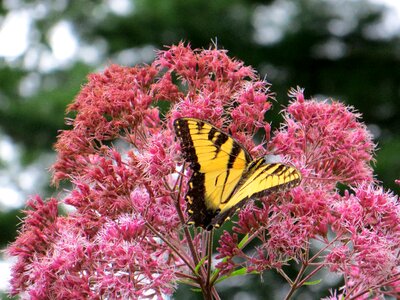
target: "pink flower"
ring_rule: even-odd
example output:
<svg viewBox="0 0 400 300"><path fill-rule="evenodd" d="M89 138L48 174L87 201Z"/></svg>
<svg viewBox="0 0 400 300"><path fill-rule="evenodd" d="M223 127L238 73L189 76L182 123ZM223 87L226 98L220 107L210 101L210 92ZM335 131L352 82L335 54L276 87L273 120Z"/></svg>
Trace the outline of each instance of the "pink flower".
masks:
<svg viewBox="0 0 400 300"><path fill-rule="evenodd" d="M27 203L35 209L29 212L17 241L9 248L9 252L18 258L13 270L12 295L25 294L33 298L120 298L161 297L174 291L177 278L195 269L199 254L189 253L190 247L200 247L201 235L189 236L182 233L186 227L184 192L188 180L177 175L177 160L181 161L171 122L178 116L191 116L206 119L227 130L250 149L255 149L252 135L261 127L269 128L263 123L263 113L270 108L268 83L259 80L253 69L231 59L224 50L194 50L182 43L159 53L153 65L133 68L112 65L100 74L90 75L87 83L67 110L76 116L67 120L70 129L61 132L55 147L59 156L53 167L53 182L57 184L61 180L71 181L72 188L61 202L73 207L73 211L63 217L57 215L57 200L42 201L40 197ZM172 109L163 121L157 101L168 101ZM251 134L244 134L243 129Z"/></svg>
<svg viewBox="0 0 400 300"><path fill-rule="evenodd" d="M372 166L374 145L366 128L354 110L334 101L319 102L305 99L301 89L291 91L292 103L283 111L285 122L271 139L270 125L263 117L271 107L270 85L259 79L254 70L217 49L200 50L181 43L158 53L156 60L149 66L131 68L112 65L102 73L90 75L87 83L67 110L76 116L66 121L71 128L60 133L56 146L58 158L53 167L53 183L68 179L72 186L63 199L43 201L40 197L30 198L21 233L7 251L17 259L12 271L11 295L32 299L83 299L150 298L161 299L175 291L178 280L201 290L207 299L217 295L215 283L238 273L262 272L274 269L291 285L287 298L324 268L343 275L344 285L340 293L332 292L332 299L343 297L366 298L368 292L377 297L386 294L399 296L399 276L400 213L397 197L373 185ZM185 197L191 171L183 160L172 128L173 120L182 116L199 118L210 122L235 138L255 157L278 153L284 162L296 166L304 177L299 187L275 192L255 202L249 199L235 219L232 232L224 231L219 238L216 255L208 248L218 231L206 232L196 228L189 228ZM299 264L298 273L294 278L285 273L284 265ZM58 202L73 208L63 216L58 215ZM266 131L262 143L257 145L253 139L259 129ZM335 189L338 183L353 186L342 195ZM161 102L170 106L170 112L160 111Z"/></svg>
<svg viewBox="0 0 400 300"><path fill-rule="evenodd" d="M277 152L289 156L301 168L306 168L307 175L311 178L319 178L324 179L326 183L332 183L341 182L347 184L354 184L366 181L373 182L371 163L374 149L372 138L365 125L357 120L361 116L352 109L338 102L318 102L314 100L305 100L301 90L293 90L292 94L297 100L293 101L284 112L285 123L272 140L272 144Z"/></svg>
<svg viewBox="0 0 400 300"><path fill-rule="evenodd" d="M347 193L332 204L334 218L333 228L340 238L341 243L335 246L327 257L327 263L331 265L331 270L343 272L347 284L346 288L354 294L361 291L366 291L372 286L384 287L389 286L399 273L399 266L400 220L400 207L396 196L372 185L362 185L354 189L354 194ZM358 287L353 291L353 287Z"/></svg>
<svg viewBox="0 0 400 300"><path fill-rule="evenodd" d="M57 200L53 198L45 202L38 196L27 201L27 206L33 210L25 210L26 216L19 237L8 249L9 254L17 257L17 261L12 269L13 277L11 280L11 293L15 295L27 289L35 280L32 272L32 263L41 259L45 259L49 248L58 235L58 227L56 221L58 213Z"/></svg>

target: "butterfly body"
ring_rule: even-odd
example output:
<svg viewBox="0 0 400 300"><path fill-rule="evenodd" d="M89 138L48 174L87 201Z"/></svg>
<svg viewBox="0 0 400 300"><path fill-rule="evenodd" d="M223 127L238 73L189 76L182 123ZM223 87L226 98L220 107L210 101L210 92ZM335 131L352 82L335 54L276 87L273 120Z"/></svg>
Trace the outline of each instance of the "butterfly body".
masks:
<svg viewBox="0 0 400 300"><path fill-rule="evenodd" d="M188 212L191 216L190 223L210 230L214 227L218 227L228 218L244 205L249 198L265 195L282 187L290 187L298 185L301 179L300 173L293 167L279 163L267 163L264 157L253 160L244 147L231 136L206 121L193 118L179 118L174 121L174 127L181 144L182 152L192 171L192 176L188 183L189 188L186 197Z"/></svg>

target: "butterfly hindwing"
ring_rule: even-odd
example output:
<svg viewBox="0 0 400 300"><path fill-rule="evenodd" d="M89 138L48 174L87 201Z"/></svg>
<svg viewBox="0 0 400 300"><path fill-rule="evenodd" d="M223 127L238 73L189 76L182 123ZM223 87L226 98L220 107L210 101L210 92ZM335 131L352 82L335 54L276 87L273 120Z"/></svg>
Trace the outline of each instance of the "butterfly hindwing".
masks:
<svg viewBox="0 0 400 300"><path fill-rule="evenodd" d="M300 182L301 178L300 173L293 167L279 163L267 164L264 157L253 160L244 147L228 134L223 132L209 123L195 118L181 118L175 120L174 125L176 134L180 141L183 155L193 172L188 184L189 185L186 199L188 206L188 211L191 216L190 222L209 230L220 225L237 210L241 208L250 197L265 195L280 188L294 186Z"/></svg>
<svg viewBox="0 0 400 300"><path fill-rule="evenodd" d="M212 222L212 225L218 227L221 218L222 221L243 206L249 198L265 196L273 192L279 191L280 189L293 187L299 184L301 180L301 175L295 168L281 163L267 163L264 157L260 157L252 162L244 173L233 194L226 203L221 204L220 216L216 217Z"/></svg>

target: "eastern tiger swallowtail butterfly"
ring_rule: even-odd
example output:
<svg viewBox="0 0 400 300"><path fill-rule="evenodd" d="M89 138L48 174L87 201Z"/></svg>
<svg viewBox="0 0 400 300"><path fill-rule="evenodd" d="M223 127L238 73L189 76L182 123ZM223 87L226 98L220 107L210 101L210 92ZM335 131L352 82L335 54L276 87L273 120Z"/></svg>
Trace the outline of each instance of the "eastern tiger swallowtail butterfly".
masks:
<svg viewBox="0 0 400 300"><path fill-rule="evenodd" d="M249 198L266 195L281 188L293 187L299 184L301 180L301 173L293 167L280 163L267 163L264 157L258 158L253 160L245 148L237 141L233 137L205 121L193 118L179 118L174 121L174 127L179 140L184 158L189 164L193 172L188 184L188 190L186 195L187 209L190 216L189 223L210 230L214 227L218 227L246 203Z"/></svg>

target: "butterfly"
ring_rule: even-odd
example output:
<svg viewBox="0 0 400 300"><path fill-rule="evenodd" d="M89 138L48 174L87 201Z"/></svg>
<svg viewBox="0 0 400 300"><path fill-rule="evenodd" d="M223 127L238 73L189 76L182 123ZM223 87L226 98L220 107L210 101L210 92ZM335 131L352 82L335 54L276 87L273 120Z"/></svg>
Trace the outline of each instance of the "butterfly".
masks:
<svg viewBox="0 0 400 300"><path fill-rule="evenodd" d="M185 161L189 163L192 170L192 175L188 183L188 190L186 194L187 208L190 218L188 223L209 230L219 227L247 202L252 197L263 196L282 188L290 188L298 185L301 180L301 174L296 168L280 163L267 163L265 156L253 160L245 148L229 134L224 132L206 121L193 118L179 118L174 121L174 128L178 139L181 145L181 150Z"/></svg>

